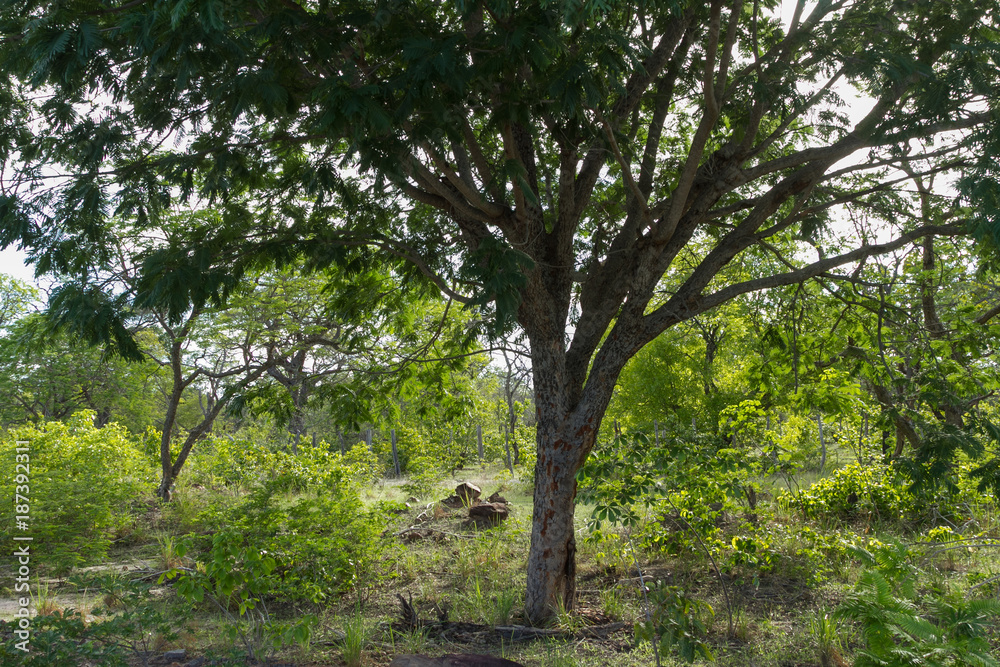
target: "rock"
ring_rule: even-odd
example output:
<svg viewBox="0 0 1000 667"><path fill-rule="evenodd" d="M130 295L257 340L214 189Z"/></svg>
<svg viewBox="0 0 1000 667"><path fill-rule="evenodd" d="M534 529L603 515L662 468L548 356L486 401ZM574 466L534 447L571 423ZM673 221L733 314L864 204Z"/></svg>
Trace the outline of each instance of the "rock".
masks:
<svg viewBox="0 0 1000 667"><path fill-rule="evenodd" d="M203 667L207 662L206 658L202 657L198 657L186 663L185 667Z"/></svg>
<svg viewBox="0 0 1000 667"><path fill-rule="evenodd" d="M186 654L186 649L177 649L175 650L168 651L163 654L163 659L166 663L177 662L181 662L185 660Z"/></svg>
<svg viewBox="0 0 1000 667"><path fill-rule="evenodd" d="M481 528L497 526L509 517L509 509L506 504L498 503L484 503L473 506L469 508L469 519L465 525L470 525L475 524L476 527Z"/></svg>
<svg viewBox="0 0 1000 667"><path fill-rule="evenodd" d="M487 500L491 503L495 503L508 504L507 498L506 499L498 493L500 492L496 492L490 496Z"/></svg>
<svg viewBox="0 0 1000 667"><path fill-rule="evenodd" d="M432 531L410 530L402 535L403 542L411 542L423 540L433 535Z"/></svg>
<svg viewBox="0 0 1000 667"><path fill-rule="evenodd" d="M462 482L456 487L455 496L459 497L466 504L470 504L481 496L482 491L479 487L468 482Z"/></svg>
<svg viewBox="0 0 1000 667"><path fill-rule="evenodd" d="M396 655L390 664L390 667L524 667L522 664L488 655L466 654L450 654L439 657L431 657L419 655Z"/></svg>

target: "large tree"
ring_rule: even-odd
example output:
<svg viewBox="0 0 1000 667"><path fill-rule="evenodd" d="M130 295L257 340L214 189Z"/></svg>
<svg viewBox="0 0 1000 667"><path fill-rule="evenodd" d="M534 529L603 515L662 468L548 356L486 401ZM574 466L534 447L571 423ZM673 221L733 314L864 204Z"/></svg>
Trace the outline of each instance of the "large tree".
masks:
<svg viewBox="0 0 1000 667"><path fill-rule="evenodd" d="M147 265L142 299L164 302L176 311L222 296L262 261L283 264L304 255L310 267L362 264L381 254L401 258L452 298L483 310L488 333L497 336L519 323L530 342L537 417L537 462L526 606L533 622L574 603L574 477L592 448L619 372L634 354L661 333L741 294L824 276L931 235L967 234L966 220L922 221L904 188L906 175L979 170L967 183L984 201L996 203L992 146L997 84L997 1L799 0L788 18L779 18L777 1L506 0L207 0L132 2L107 0L5 1L1 12L5 169L19 169L0 203L1 243L22 243L42 270L72 273L104 253L112 213L155 229L172 204L215 207L222 220L174 244ZM797 243L831 220L853 225L853 246L839 249ZM129 350L110 308L100 307L92 338Z"/></svg>

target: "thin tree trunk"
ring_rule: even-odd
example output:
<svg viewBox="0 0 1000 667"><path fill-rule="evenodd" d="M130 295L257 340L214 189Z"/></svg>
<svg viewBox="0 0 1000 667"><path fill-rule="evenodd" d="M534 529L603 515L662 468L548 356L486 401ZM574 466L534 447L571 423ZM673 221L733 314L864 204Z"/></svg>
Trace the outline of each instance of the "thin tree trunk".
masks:
<svg viewBox="0 0 1000 667"><path fill-rule="evenodd" d="M509 445L510 436L509 430L505 425L504 434L504 438L505 456L508 469L513 476L513 466L511 457L510 444Z"/></svg>
<svg viewBox="0 0 1000 667"><path fill-rule="evenodd" d="M392 456L394 465L395 475L398 479L401 475L401 472L397 448L397 441L395 429L391 429L391 440Z"/></svg>
<svg viewBox="0 0 1000 667"><path fill-rule="evenodd" d="M817 413L817 421L820 445L821 449L821 459L819 469L819 474L822 475L825 467L827 456L827 450L824 436L822 415Z"/></svg>
<svg viewBox="0 0 1000 667"><path fill-rule="evenodd" d="M157 496L165 501L170 500L170 489L174 481L172 455L170 449L171 440L176 421L177 412L184 390L187 385L184 381L181 364L181 342L177 341L171 345L170 354L170 365L172 376L172 388L168 397L161 437L160 449L161 481L157 491Z"/></svg>

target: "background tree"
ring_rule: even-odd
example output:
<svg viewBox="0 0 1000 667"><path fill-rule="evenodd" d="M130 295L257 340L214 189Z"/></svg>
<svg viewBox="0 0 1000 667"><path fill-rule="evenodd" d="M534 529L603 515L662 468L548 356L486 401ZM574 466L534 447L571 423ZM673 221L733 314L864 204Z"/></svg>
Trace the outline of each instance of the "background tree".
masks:
<svg viewBox="0 0 1000 667"><path fill-rule="evenodd" d="M267 0L97 7L85 0L54 4L23 0L2 9L7 156L19 173L0 204L1 242L26 245L41 271L79 272L81 256L105 258L111 211L152 229L161 225L167 200L214 206L221 222L190 230L146 266L139 299L166 304L173 315L225 295L263 263L288 264L299 254L313 267L357 265L384 253L411 262L399 274L415 281L418 274L455 300L481 309L487 331L496 336L518 321L530 342L538 422L534 509L526 607L531 621L542 621L575 599L574 499L577 473L591 450L618 376L630 358L664 331L748 292L795 284L909 245L927 235L954 236L969 231L963 220L924 224L893 197L902 165L918 176L977 171L975 196L993 196L995 68L997 5L969 0L907 4L885 0L797 3L789 20L777 17L777 2L479 2L439 3L360 1L310 4ZM830 218L861 221L851 243L832 252L795 243ZM111 315L87 327L92 339L128 352L126 329ZM844 96L857 93L872 102L854 116L843 113ZM727 266L769 266L765 257L778 260L778 271L725 273Z"/></svg>

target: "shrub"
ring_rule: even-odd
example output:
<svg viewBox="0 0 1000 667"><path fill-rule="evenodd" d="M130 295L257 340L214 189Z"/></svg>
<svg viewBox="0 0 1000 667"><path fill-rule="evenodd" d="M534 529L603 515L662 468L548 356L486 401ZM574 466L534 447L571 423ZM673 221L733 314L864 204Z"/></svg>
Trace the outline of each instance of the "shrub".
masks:
<svg viewBox="0 0 1000 667"><path fill-rule="evenodd" d="M303 600L319 603L331 595L347 592L362 581L377 582L383 573L383 561L387 556L388 542L380 537L385 525L384 511L378 506L367 508L361 500L354 467L342 464L339 455L331 455L325 467L304 479L296 466L280 466L271 478L255 487L244 499L233 505L219 504L204 514L201 520L211 532L234 529L275 561L275 583L268 594L291 600ZM296 496L292 492L305 492Z"/></svg>
<svg viewBox="0 0 1000 667"><path fill-rule="evenodd" d="M410 459L408 467L407 480L403 487L404 492L419 497L424 497L431 493L443 477L443 472L439 467L439 461L427 456L418 456Z"/></svg>
<svg viewBox="0 0 1000 667"><path fill-rule="evenodd" d="M274 650L294 643L307 644L316 618L310 615L303 616L292 622L279 622L271 616L264 600L279 583L274 574L277 562L267 551L248 544L243 535L233 530L221 530L214 535L207 557L192 570L172 570L164 574L160 579L177 579L177 592L190 603L211 600L226 619L225 629L230 641L241 646L250 660L264 660Z"/></svg>
<svg viewBox="0 0 1000 667"><path fill-rule="evenodd" d="M998 665L987 638L995 627L995 619L1000 613L1000 602L993 599L969 599L957 592L932 589L929 595L917 584L922 573L913 563L914 554L905 545L871 542L868 549L855 548L855 552L867 567L855 587L834 614L837 618L854 622L862 634L863 646L855 656L854 667L913 667L943 665Z"/></svg>
<svg viewBox="0 0 1000 667"><path fill-rule="evenodd" d="M64 569L105 557L116 529L122 528L131 520L130 508L155 488L157 475L138 445L130 440L124 428L113 423L100 429L93 427L93 412L79 412L67 422L53 422L11 429L0 446L0 496L8 500L8 511L14 508L15 493L27 496L30 502L30 534L34 539L32 553L37 555L41 564ZM15 474L16 459L15 442L29 441L29 471L20 484ZM9 535L15 528L13 513L5 513L0 516L3 532Z"/></svg>
<svg viewBox="0 0 1000 667"><path fill-rule="evenodd" d="M909 492L897 483L892 468L886 464L874 462L863 466L858 463L853 463L840 469L797 494L784 493L781 497L781 502L811 518L832 517L843 519L873 515L883 520L893 520L901 518L904 513L913 508L914 498Z"/></svg>
<svg viewBox="0 0 1000 667"><path fill-rule="evenodd" d="M81 614L73 610L67 610L59 614L38 616L32 619L30 649L27 653L15 647L19 639L13 632L16 623L0 621L0 663L6 667L51 667L55 665L100 665L104 667L129 667L127 650L110 640L111 628L102 624L87 624Z"/></svg>
<svg viewBox="0 0 1000 667"><path fill-rule="evenodd" d="M691 664L699 655L709 661L715 661L705 639L714 618L714 612L709 604L689 597L678 587L659 584L649 590L648 595L652 610L651 619L636 624L635 632L637 640L658 641L660 652L666 655L672 650L676 650L680 657Z"/></svg>

